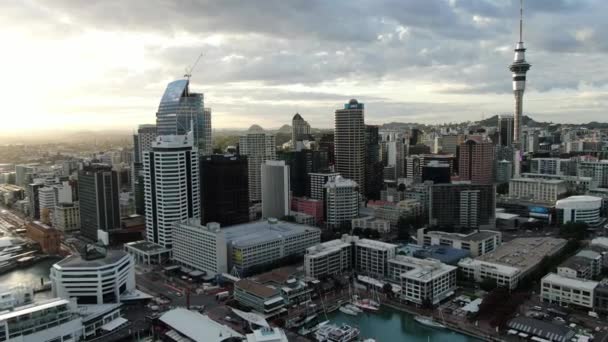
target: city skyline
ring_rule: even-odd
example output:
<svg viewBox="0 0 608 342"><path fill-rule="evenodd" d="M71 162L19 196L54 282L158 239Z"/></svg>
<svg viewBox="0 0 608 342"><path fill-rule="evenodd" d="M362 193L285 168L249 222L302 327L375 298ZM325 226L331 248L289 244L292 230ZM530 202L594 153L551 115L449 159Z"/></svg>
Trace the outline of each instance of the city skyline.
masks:
<svg viewBox="0 0 608 342"><path fill-rule="evenodd" d="M205 94L206 104L214 110L213 128L245 128L255 123L268 128L282 126L298 111L316 128L333 127L330 115L337 106L354 97L367 104L367 123L376 124L394 121L428 123L479 120L482 116L512 112L508 66L512 61L512 48L518 37L517 27L519 2L393 1L349 3L293 2L269 2L255 5L230 2L219 5L199 3L183 7L170 6L160 1L143 6L137 1L84 5L66 1L54 3L52 9L39 1L21 2L13 1L3 4L4 40L10 47L2 67L5 80L2 90L6 96L3 132L26 128L33 130L131 129L141 123L153 123L159 98L168 83L180 78L200 53L205 53L191 79L193 90ZM606 46L601 40L601 15L608 5L597 0L574 2L565 1L530 1L526 6L526 44L532 48L529 58L535 62L534 77L529 81L524 112L541 121L568 122L601 120L606 101L606 78L596 70L602 69ZM32 96L29 87L40 94L37 101L27 101ZM577 68L562 68L567 64Z"/></svg>

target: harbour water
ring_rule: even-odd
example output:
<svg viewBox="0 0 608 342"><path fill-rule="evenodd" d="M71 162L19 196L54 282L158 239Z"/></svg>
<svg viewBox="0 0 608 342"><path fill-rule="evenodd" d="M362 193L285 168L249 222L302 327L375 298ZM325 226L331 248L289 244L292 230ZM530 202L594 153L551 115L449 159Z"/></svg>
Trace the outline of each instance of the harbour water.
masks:
<svg viewBox="0 0 608 342"><path fill-rule="evenodd" d="M0 287L5 289L17 286L23 286L39 287L41 283L41 279L45 282L49 281L50 268L55 263L61 259L59 258L47 258L28 267L15 269L0 276ZM44 298L50 296L50 292L43 292L36 295L36 298Z"/></svg>
<svg viewBox="0 0 608 342"><path fill-rule="evenodd" d="M361 313L356 316L351 316L338 311L328 314L328 318L332 323L337 324L345 323L357 327L361 330L361 337L366 338L373 338L380 342L393 342L398 341L419 342L441 342L445 341L454 342L476 342L480 340L446 329L431 328L420 324L414 320L414 316L385 306L378 312L374 313Z"/></svg>

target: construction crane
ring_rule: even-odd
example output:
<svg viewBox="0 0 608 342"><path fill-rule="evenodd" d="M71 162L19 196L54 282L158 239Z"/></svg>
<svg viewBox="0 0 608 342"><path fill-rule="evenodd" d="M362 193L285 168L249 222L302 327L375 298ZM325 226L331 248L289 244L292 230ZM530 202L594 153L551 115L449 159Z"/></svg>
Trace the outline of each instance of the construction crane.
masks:
<svg viewBox="0 0 608 342"><path fill-rule="evenodd" d="M203 53L201 53L198 57L194 63L190 68L186 68L186 72L184 75L184 77L188 80L190 80L192 73L199 62L203 55Z"/></svg>

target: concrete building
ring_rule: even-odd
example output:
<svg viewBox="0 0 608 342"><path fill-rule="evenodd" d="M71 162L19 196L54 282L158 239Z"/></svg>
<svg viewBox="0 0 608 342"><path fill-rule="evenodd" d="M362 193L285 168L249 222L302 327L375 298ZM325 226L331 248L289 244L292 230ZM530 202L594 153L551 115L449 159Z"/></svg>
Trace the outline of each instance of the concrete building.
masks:
<svg viewBox="0 0 608 342"><path fill-rule="evenodd" d="M59 203L54 207L53 216L53 227L63 233L79 231L81 227L80 222L80 212L79 201L76 201L72 203Z"/></svg>
<svg viewBox="0 0 608 342"><path fill-rule="evenodd" d="M594 260L590 260L584 257L578 256L572 256L560 264L557 268L557 273L558 275L570 278L588 279L592 279L595 275ZM601 263L601 260L598 262Z"/></svg>
<svg viewBox="0 0 608 342"><path fill-rule="evenodd" d="M134 144L133 151L133 163L141 163L144 152L150 150L153 143L156 139L157 133L157 128L155 124L143 124L138 126L137 134L133 134L133 140Z"/></svg>
<svg viewBox="0 0 608 342"><path fill-rule="evenodd" d="M310 134L311 130L310 125L302 117L299 113L296 113L292 119L292 143L295 148L297 141L301 141L307 139Z"/></svg>
<svg viewBox="0 0 608 342"><path fill-rule="evenodd" d="M511 146L513 143L513 134L514 132L513 127L513 123L514 119L513 115L507 114L502 114L498 116L498 125L497 129L498 133L498 144L504 146Z"/></svg>
<svg viewBox="0 0 608 342"><path fill-rule="evenodd" d="M329 241L307 248L304 258L304 269L306 277L318 279L323 276L339 274L350 271L353 267L352 257L353 253L352 246L353 242L357 241L358 237L343 235L341 239Z"/></svg>
<svg viewBox="0 0 608 342"><path fill-rule="evenodd" d="M551 203L555 202L567 193L567 189L565 182L561 180L552 180L523 178L513 178L509 183L509 196L515 198Z"/></svg>
<svg viewBox="0 0 608 342"><path fill-rule="evenodd" d="M61 237L61 233L56 229L44 224L39 221L32 221L27 223L26 228L26 233L27 237L38 243L40 246L42 251L47 254L56 255L60 252Z"/></svg>
<svg viewBox="0 0 608 342"><path fill-rule="evenodd" d="M496 171L496 181L499 183L507 183L511 180L512 176L513 164L511 161L503 160L497 162Z"/></svg>
<svg viewBox="0 0 608 342"><path fill-rule="evenodd" d="M468 258L464 258L458 264L458 266L464 276L465 277L480 282L488 278L496 280L498 286L506 287L510 289L515 289L522 277L521 272L518 268L493 262L486 261Z"/></svg>
<svg viewBox="0 0 608 342"><path fill-rule="evenodd" d="M151 149L143 155L144 172L146 232L146 240L170 249L172 245L172 231L173 223L191 218L200 218L200 197L198 155L198 149L193 146L194 141L191 132L187 135L171 136L158 136Z"/></svg>
<svg viewBox="0 0 608 342"><path fill-rule="evenodd" d="M428 301L435 305L453 294L456 287L456 279L457 267L447 265L435 260L429 259L421 259L398 255L388 261L389 277L393 280L397 280L401 288L400 297L402 300L419 305L423 305Z"/></svg>
<svg viewBox="0 0 608 342"><path fill-rule="evenodd" d="M154 243L143 240L139 241L129 242L124 244L124 251L133 257L134 261L138 264L149 265L160 265L170 260L173 251Z"/></svg>
<svg viewBox="0 0 608 342"><path fill-rule="evenodd" d="M325 189L325 210L326 222L329 226L336 227L344 222L348 222L359 215L359 200L358 183L350 179L345 179L340 176L336 176L335 178L327 182L324 187Z"/></svg>
<svg viewBox="0 0 608 342"><path fill-rule="evenodd" d="M192 219L182 222L175 222L173 225L173 260L177 263L187 268L206 273L208 277L228 272L228 260L227 245L225 237L220 228L219 224L211 222L204 226L196 219Z"/></svg>
<svg viewBox="0 0 608 342"><path fill-rule="evenodd" d="M570 159L550 158L533 158L530 162L530 173L542 174L549 175L569 175L573 176L577 174L576 169L577 164L575 160Z"/></svg>
<svg viewBox="0 0 608 342"><path fill-rule="evenodd" d="M397 228L398 221L402 217L420 217L423 213L423 208L421 204L417 200L411 199L406 199L399 202L395 204L387 204L373 207L374 217L378 219L388 221L392 228Z"/></svg>
<svg viewBox="0 0 608 342"><path fill-rule="evenodd" d="M502 244L502 235L500 232L487 230L476 231L468 234L452 233L440 231L430 231L426 228L420 228L417 232L417 240L419 244L426 246L444 246L469 251L472 257L476 257L493 252Z"/></svg>
<svg viewBox="0 0 608 342"><path fill-rule="evenodd" d="M603 188L608 188L608 160L601 160L599 161L582 161L578 163L578 176L584 176L593 178L597 182L598 187Z"/></svg>
<svg viewBox="0 0 608 342"><path fill-rule="evenodd" d="M83 334L84 326L75 303L65 299L54 298L47 300L38 302L24 306L16 307L9 311L4 311L0 313L0 340L8 342L38 342L42 341L65 342L79 341Z"/></svg>
<svg viewBox="0 0 608 342"><path fill-rule="evenodd" d="M241 274L250 273L254 266L266 265L289 256L299 256L304 255L306 249L319 243L321 232L318 228L281 221L274 219L248 223L225 228L221 230L225 237L228 246L229 264L230 271L234 268Z"/></svg>
<svg viewBox="0 0 608 342"><path fill-rule="evenodd" d="M492 184L472 184L465 182L445 184L432 184L429 202L429 224L436 226L451 226L459 228L467 228L492 229L495 225L495 186Z"/></svg>
<svg viewBox="0 0 608 342"><path fill-rule="evenodd" d="M335 126L334 135L336 167L336 171L345 178L350 179L360 186L358 190L361 194L365 194L365 151L366 153L365 138L364 105L353 98L349 103L345 104L343 109L337 109L335 112Z"/></svg>
<svg viewBox="0 0 608 342"><path fill-rule="evenodd" d="M382 234L390 233L391 229L391 223L387 220L377 218L369 216L365 217L353 219L351 221L352 230L357 228L362 229L369 229L377 231Z"/></svg>
<svg viewBox="0 0 608 342"><path fill-rule="evenodd" d="M160 339L164 341L197 342L221 342L229 340L234 340L241 341L243 336L228 326L218 323L207 316L185 308L175 308L164 313L158 318L160 335Z"/></svg>
<svg viewBox="0 0 608 342"><path fill-rule="evenodd" d="M250 308L267 318L275 317L284 311L285 302L278 289L260 284L248 279L241 279L234 284L234 297L240 304Z"/></svg>
<svg viewBox="0 0 608 342"><path fill-rule="evenodd" d="M604 221L601 217L602 207L603 204L602 199L603 198L590 196L571 196L557 201L555 206L558 211L558 218L560 218L560 223L563 224L570 222L575 222L586 223L591 227L595 227Z"/></svg>
<svg viewBox="0 0 608 342"><path fill-rule="evenodd" d="M594 281L566 277L553 273L549 273L541 279L541 300L545 302L554 303L561 305L571 305L588 309L594 309L594 292L599 283Z"/></svg>
<svg viewBox="0 0 608 342"><path fill-rule="evenodd" d="M289 215L290 209L290 168L282 161L267 160L261 165L262 205L262 218L282 218Z"/></svg>
<svg viewBox="0 0 608 342"><path fill-rule="evenodd" d="M120 213L119 196L118 177L116 171L112 170L111 166L104 164L90 164L83 167L78 173L78 195L80 211L81 234L92 241L97 241L100 239L108 244L110 231L120 228Z"/></svg>
<svg viewBox="0 0 608 342"><path fill-rule="evenodd" d="M467 180L474 184L493 184L493 171L492 173L494 157L494 145L490 142L479 139L474 139L470 138L460 145L459 154L459 176L461 180Z"/></svg>
<svg viewBox="0 0 608 342"><path fill-rule="evenodd" d="M450 134L446 135L442 135L442 142L441 149L443 153L445 153L453 155L457 155L458 150L459 146L464 140L464 136L459 134Z"/></svg>
<svg viewBox="0 0 608 342"><path fill-rule="evenodd" d="M267 133L258 125L252 125L249 129L247 133L239 137L239 154L247 156L248 168L249 198L251 202L262 201L262 186L261 165L267 160L276 160L276 147L275 136Z"/></svg>
<svg viewBox="0 0 608 342"><path fill-rule="evenodd" d="M122 297L135 290L135 274L133 258L124 251L116 250L109 250L105 252L101 252L90 249L83 255L72 255L65 258L53 265L50 273L53 295L62 298L75 298L78 304L97 304L120 303Z"/></svg>
<svg viewBox="0 0 608 342"><path fill-rule="evenodd" d="M324 187L329 181L333 180L341 174L332 172L322 172L318 173L308 173L309 179L309 185L308 194L310 198L320 200L324 200L325 189Z"/></svg>
<svg viewBox="0 0 608 342"><path fill-rule="evenodd" d="M314 199L310 198L302 197L292 197L291 202L291 210L299 213L303 213L312 216L314 220L314 225L319 225L323 223L324 217L324 205L323 200Z"/></svg>
<svg viewBox="0 0 608 342"><path fill-rule="evenodd" d="M360 239L355 242L355 267L358 273L382 279L387 275L388 269L388 260L392 258L396 255L396 251L397 245L369 239Z"/></svg>

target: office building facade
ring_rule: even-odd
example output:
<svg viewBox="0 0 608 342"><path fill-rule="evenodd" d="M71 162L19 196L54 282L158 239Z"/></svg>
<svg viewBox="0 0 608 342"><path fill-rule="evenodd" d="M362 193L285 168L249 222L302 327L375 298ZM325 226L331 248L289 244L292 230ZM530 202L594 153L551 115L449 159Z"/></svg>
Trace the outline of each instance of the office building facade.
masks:
<svg viewBox="0 0 608 342"><path fill-rule="evenodd" d="M199 223L196 219L192 219L182 222L175 222L173 229L173 260L177 263L187 268L206 273L206 278L228 272L228 259L227 246L224 234L221 232L219 224L211 222L204 226Z"/></svg>
<svg viewBox="0 0 608 342"><path fill-rule="evenodd" d="M335 126L334 135L336 166L336 171L346 178L352 180L358 184L360 193L365 195L365 151L366 153L365 140L364 105L353 98L349 103L345 104L343 109L339 109L335 111Z"/></svg>
<svg viewBox="0 0 608 342"><path fill-rule="evenodd" d="M458 163L459 167L459 175L460 179L470 181L474 184L492 184L493 182L494 145L490 142L479 139L473 139L471 138L460 145L459 154L459 159Z"/></svg>
<svg viewBox="0 0 608 342"><path fill-rule="evenodd" d="M262 194L262 218L282 218L290 214L290 183L289 179L290 173L290 168L286 165L284 161L276 161L270 160L264 162L261 166Z"/></svg>
<svg viewBox="0 0 608 342"><path fill-rule="evenodd" d="M493 228L495 224L495 210L496 206L495 197L495 186L492 184L473 184L462 182L461 183L443 184L435 184L431 186L429 202L429 224L433 226L453 226L457 228Z"/></svg>
<svg viewBox="0 0 608 342"><path fill-rule="evenodd" d="M324 198L325 204L324 210L325 214L325 220L328 225L332 227L337 227L344 222L349 222L359 214L359 196L358 185L355 181L337 176L332 180L329 180L325 185L325 194Z"/></svg>
<svg viewBox="0 0 608 342"><path fill-rule="evenodd" d="M119 198L118 177L116 171L112 170L111 166L104 164L85 164L78 174L78 194L80 210L80 214L81 234L87 238L96 241L101 238L104 239L108 236L110 231L120 228L120 211Z"/></svg>
<svg viewBox="0 0 608 342"><path fill-rule="evenodd" d="M261 126L253 125L245 135L240 136L239 141L239 154L247 156L248 168L249 198L251 202L258 202L262 200L261 177L261 165L267 160L276 160L276 144L274 135L265 133Z"/></svg>

